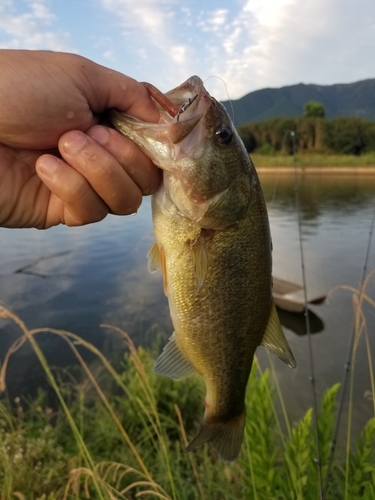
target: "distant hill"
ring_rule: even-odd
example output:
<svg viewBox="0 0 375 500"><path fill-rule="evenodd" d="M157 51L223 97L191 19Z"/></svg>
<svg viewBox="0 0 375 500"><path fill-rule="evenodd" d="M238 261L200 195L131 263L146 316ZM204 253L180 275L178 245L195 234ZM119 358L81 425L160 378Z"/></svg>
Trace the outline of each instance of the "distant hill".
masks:
<svg viewBox="0 0 375 500"><path fill-rule="evenodd" d="M331 119L340 116L364 118L375 121L375 78L349 84L338 84L326 86L311 84L300 84L278 88L267 88L252 92L237 100L232 101L236 126L251 122L258 122L279 117L285 117L302 116L305 103L309 101L318 101L324 105L327 118ZM232 117L232 111L230 101L222 102Z"/></svg>

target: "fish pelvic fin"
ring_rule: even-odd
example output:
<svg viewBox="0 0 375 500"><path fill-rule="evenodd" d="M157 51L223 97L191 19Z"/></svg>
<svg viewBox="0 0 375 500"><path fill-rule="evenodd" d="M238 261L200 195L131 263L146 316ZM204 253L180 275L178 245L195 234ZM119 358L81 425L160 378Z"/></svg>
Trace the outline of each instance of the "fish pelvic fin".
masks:
<svg viewBox="0 0 375 500"><path fill-rule="evenodd" d="M229 420L224 421L209 417L204 419L195 437L185 450L190 452L205 443L209 443L214 449L222 460L230 462L236 460L240 452L243 439L246 415L245 408L241 414Z"/></svg>
<svg viewBox="0 0 375 500"><path fill-rule="evenodd" d="M155 363L153 368L153 372L160 375L168 376L173 379L178 380L197 373L196 370L190 361L180 349L177 343L175 333L173 333L169 341Z"/></svg>
<svg viewBox="0 0 375 500"><path fill-rule="evenodd" d="M271 311L266 329L266 330L260 343L292 368L296 368L296 362L283 332L274 302L272 301Z"/></svg>

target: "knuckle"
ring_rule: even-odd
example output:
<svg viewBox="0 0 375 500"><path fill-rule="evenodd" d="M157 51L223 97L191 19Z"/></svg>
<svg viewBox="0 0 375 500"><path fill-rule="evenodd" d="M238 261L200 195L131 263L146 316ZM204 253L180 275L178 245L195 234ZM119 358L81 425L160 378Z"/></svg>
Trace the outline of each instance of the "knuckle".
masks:
<svg viewBox="0 0 375 500"><path fill-rule="evenodd" d="M121 203L115 208L115 213L119 215L128 215L136 213L140 206L142 202L142 192L138 189L133 189L127 196L122 197Z"/></svg>
<svg viewBox="0 0 375 500"><path fill-rule="evenodd" d="M155 193L159 186L161 181L161 176L159 171L158 171L152 175L149 176L149 180L148 181L143 187L142 191L143 195L150 195L154 193Z"/></svg>
<svg viewBox="0 0 375 500"><path fill-rule="evenodd" d="M86 169L86 175L92 178L105 178L109 177L112 173L113 168L112 167L113 159L109 155L103 154L99 154L95 147L88 147L84 154L83 159Z"/></svg>
<svg viewBox="0 0 375 500"><path fill-rule="evenodd" d="M65 219L65 224L70 227L87 225L93 223L98 222L104 219L108 215L108 210L101 208L97 207L89 212L78 210L78 211L71 208L67 212Z"/></svg>

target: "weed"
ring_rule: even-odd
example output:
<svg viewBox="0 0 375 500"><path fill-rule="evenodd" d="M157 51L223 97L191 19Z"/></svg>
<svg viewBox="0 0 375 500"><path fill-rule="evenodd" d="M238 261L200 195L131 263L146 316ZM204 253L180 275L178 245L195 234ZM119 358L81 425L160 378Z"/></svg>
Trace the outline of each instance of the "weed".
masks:
<svg viewBox="0 0 375 500"><path fill-rule="evenodd" d="M318 496L317 459L321 462L323 478L326 474L333 434L338 384L326 391L322 399L318 423L320 457L316 457L311 408L300 421L291 426L285 414L286 432L273 405L275 395L270 381L273 370L262 371L255 359L246 398L247 414L244 444L239 460L229 464L221 461L207 444L192 454L185 453L187 442L194 436L203 408L204 385L200 377L192 377L179 382L151 373L156 350L136 349L127 334L118 330L129 346L121 372L117 373L106 358L92 346L72 333L49 329L30 330L8 310L0 308L0 317L10 318L18 324L25 339L31 342L59 398L60 406L55 412L46 407L44 394L40 393L34 402L27 404L17 399L13 408L4 400L0 405L0 500L76 500L81 498L104 499L132 499L139 498L173 500L233 500L237 499L272 500L315 500ZM346 465L338 459L334 459L327 498L374 498L375 470L375 419L371 419L362 431L356 448L349 451ZM82 367L83 381L72 386L72 378L61 373L58 378L46 364L36 338L46 330L64 338L74 352ZM98 356L105 369L98 375L89 368L76 349L77 342ZM12 355L24 342L19 339L11 350ZM5 373L3 364L0 381L4 382ZM365 294L363 300L371 300Z"/></svg>

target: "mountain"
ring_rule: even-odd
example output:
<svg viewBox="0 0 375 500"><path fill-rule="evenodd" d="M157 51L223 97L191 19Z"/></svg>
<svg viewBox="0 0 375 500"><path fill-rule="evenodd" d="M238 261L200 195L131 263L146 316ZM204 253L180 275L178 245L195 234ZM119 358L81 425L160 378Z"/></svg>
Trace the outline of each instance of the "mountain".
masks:
<svg viewBox="0 0 375 500"><path fill-rule="evenodd" d="M300 84L278 88L267 88L252 92L237 100L222 102L232 117L232 104L234 112L234 122L236 126L252 122L264 121L272 118L302 116L304 104L309 101L318 101L324 105L327 118L332 119L339 116L356 117L375 120L375 79L370 79L348 84L338 84L326 86L311 84Z"/></svg>

